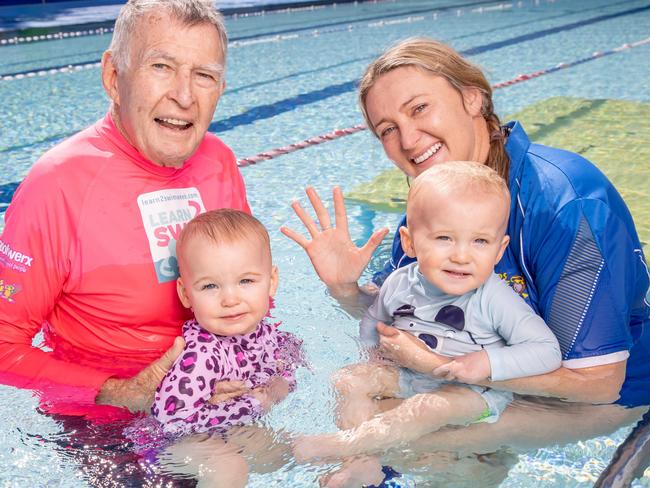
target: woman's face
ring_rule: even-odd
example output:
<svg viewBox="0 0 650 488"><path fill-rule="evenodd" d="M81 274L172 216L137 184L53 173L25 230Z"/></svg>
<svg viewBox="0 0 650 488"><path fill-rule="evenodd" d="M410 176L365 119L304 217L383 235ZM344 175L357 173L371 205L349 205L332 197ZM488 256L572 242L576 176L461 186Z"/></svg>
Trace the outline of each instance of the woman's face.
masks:
<svg viewBox="0 0 650 488"><path fill-rule="evenodd" d="M481 112L482 98L478 89L469 88L460 93L444 78L434 75L414 66L407 66L395 69L381 76L369 91L366 100L367 113L388 157L406 174L414 177L435 164L448 161L475 161L484 163L487 158L489 143L487 126Z"/></svg>

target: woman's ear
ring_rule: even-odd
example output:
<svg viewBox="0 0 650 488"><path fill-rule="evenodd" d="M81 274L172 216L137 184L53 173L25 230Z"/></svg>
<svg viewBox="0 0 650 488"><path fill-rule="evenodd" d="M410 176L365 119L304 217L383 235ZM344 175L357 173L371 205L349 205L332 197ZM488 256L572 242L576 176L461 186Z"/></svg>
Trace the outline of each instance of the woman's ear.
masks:
<svg viewBox="0 0 650 488"><path fill-rule="evenodd" d="M406 226L402 226L399 230L400 233L401 245L406 255L412 258L416 258L416 253L410 233Z"/></svg>
<svg viewBox="0 0 650 488"><path fill-rule="evenodd" d="M481 92L478 88L474 87L467 87L462 90L463 103L466 110L469 114L473 116L477 116L482 115L481 111L483 106L483 96Z"/></svg>

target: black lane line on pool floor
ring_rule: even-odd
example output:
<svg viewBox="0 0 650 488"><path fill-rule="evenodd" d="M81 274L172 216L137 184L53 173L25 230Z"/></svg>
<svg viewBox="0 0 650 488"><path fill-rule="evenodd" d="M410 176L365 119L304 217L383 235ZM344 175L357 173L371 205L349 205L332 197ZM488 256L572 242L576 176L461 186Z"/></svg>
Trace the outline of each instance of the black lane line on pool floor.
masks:
<svg viewBox="0 0 650 488"><path fill-rule="evenodd" d="M211 132L222 133L242 125L246 125L258 120L267 119L294 109L300 106L306 105L355 90L359 80L355 79L316 90L278 101L271 104L257 106L245 112L211 124L208 130ZM617 18L650 10L650 5L612 14L608 14L560 26L550 28L518 36L508 39L494 42L460 51L462 55L469 56L479 54L494 50L545 37L554 34Z"/></svg>
<svg viewBox="0 0 650 488"><path fill-rule="evenodd" d="M247 125L258 120L264 120L292 110L300 106L313 103L351 91L356 89L357 79L302 94L270 104L255 107L241 114L211 124L208 130L212 132L225 132L242 125ZM650 5L617 13L604 15L572 23L514 37L510 39L491 43L461 51L465 55L478 54L546 36L623 16L650 10ZM9 204L14 192L19 183L11 182L0 186L0 213L4 212L5 208L1 208L1 204ZM57 134L33 143L1 149L0 153L8 152L67 137L78 131L64 134Z"/></svg>
<svg viewBox="0 0 650 488"><path fill-rule="evenodd" d="M246 125L258 120L263 120L292 110L300 106L309 104L346 93L355 89L357 80L352 80L302 94L265 105L254 107L243 113L212 123L209 127L209 131L222 133L242 125ZM464 55L474 55L544 37L554 34L617 18L650 10L650 5L611 14L607 14L518 36L508 39L478 46L461 51ZM21 145L0 149L0 153L10 152L57 139L68 137L76 132L76 131L49 136L40 140Z"/></svg>

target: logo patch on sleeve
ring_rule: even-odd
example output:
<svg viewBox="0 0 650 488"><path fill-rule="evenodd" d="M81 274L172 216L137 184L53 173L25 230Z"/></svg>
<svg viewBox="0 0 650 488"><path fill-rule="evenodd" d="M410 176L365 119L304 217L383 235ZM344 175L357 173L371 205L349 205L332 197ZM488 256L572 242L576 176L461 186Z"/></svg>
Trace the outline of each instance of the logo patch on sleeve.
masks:
<svg viewBox="0 0 650 488"><path fill-rule="evenodd" d="M4 300L10 303L14 303L14 299L11 297L20 291L19 285L7 283L2 279L0 279L0 299Z"/></svg>
<svg viewBox="0 0 650 488"><path fill-rule="evenodd" d="M4 241L0 240L0 264L9 269L20 272L25 272L32 266L33 258L14 249Z"/></svg>
<svg viewBox="0 0 650 488"><path fill-rule="evenodd" d="M508 273L500 273L499 277L505 282L518 294L524 299L528 298L527 288L526 283L524 277L520 275L516 275L508 277Z"/></svg>

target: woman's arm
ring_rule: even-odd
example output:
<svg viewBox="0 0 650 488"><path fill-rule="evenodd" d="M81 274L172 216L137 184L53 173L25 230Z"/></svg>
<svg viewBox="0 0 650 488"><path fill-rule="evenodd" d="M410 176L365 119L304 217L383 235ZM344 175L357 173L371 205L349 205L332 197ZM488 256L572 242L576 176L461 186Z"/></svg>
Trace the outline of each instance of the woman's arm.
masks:
<svg viewBox="0 0 650 488"><path fill-rule="evenodd" d="M299 233L287 227L280 227L281 232L301 246L307 253L319 277L328 287L332 296L338 300L347 312L359 319L372 302L374 295L359 287L357 281L370 260L371 256L388 232L387 228L375 231L365 245L358 247L351 240L348 227L347 216L342 191L338 186L333 189L335 225L332 226L330 215L314 188L308 187L306 192L318 220L316 223L296 200L292 204L293 209L311 236L311 241Z"/></svg>
<svg viewBox="0 0 650 488"><path fill-rule="evenodd" d="M582 402L596 404L606 404L615 402L619 397L619 393L625 378L626 361L621 361L616 363L576 369L562 367L550 373L498 382L483 382L483 385L499 389L512 391L521 394L560 398L572 402Z"/></svg>
<svg viewBox="0 0 650 488"><path fill-rule="evenodd" d="M575 369L562 367L550 373L498 382L480 381L481 385L515 392L519 394L561 398L569 402L610 403L618 399L620 389L625 377L625 360L611 364ZM404 367L434 376L435 369L453 359L438 355L429 350L420 340L407 333L381 324L377 329L380 335L380 349L383 356L394 361Z"/></svg>

